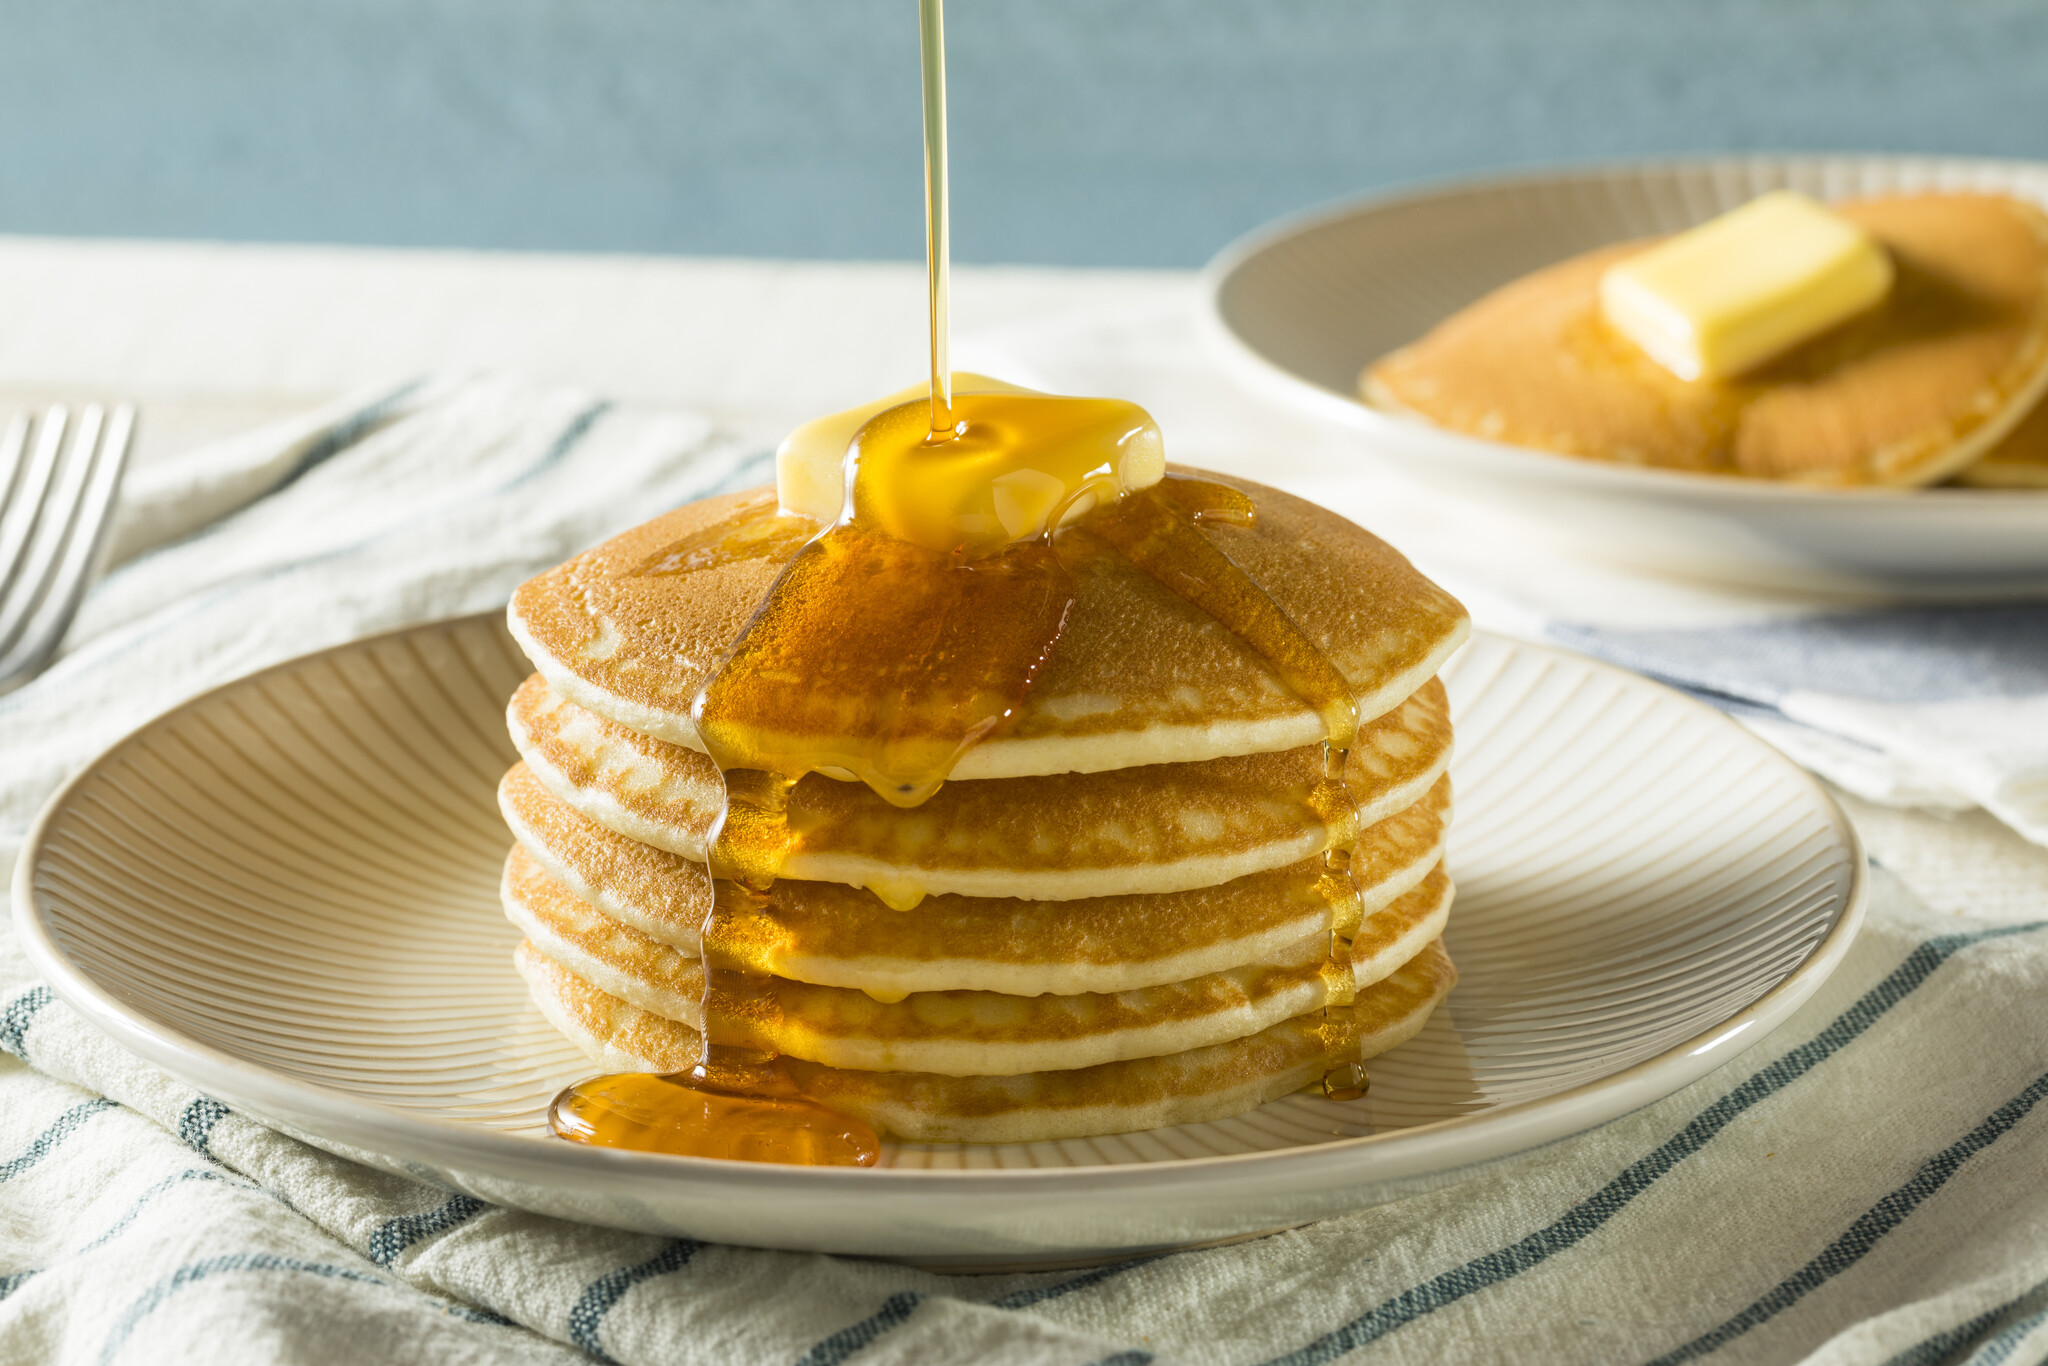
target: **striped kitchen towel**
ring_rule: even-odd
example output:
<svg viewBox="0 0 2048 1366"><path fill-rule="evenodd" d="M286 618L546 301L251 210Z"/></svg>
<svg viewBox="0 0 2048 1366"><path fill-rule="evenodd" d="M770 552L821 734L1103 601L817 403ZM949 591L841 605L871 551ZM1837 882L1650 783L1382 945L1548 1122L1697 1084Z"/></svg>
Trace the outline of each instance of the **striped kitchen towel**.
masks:
<svg viewBox="0 0 2048 1366"><path fill-rule="evenodd" d="M92 588L53 668L0 701L0 862L11 863L35 809L83 760L170 706L220 682L299 654L415 622L500 607L515 584L593 541L679 502L773 477L766 453L689 415L621 411L585 392L531 389L507 378L415 383L345 401L329 410L135 474L113 532L119 562Z"/></svg>
<svg viewBox="0 0 2048 1366"><path fill-rule="evenodd" d="M1982 924L1931 915L1885 879L1868 929L1827 989L1750 1055L1636 1115L1489 1169L1452 1189L1249 1243L1057 1274L951 1278L879 1263L665 1240L561 1223L367 1170L270 1131L124 1054L9 963L0 1018L0 1092L0 1357L10 1361L318 1366L385 1361L727 1363L1095 1363L1611 1362L2036 1363L2048 1353L2048 1049L2048 923Z"/></svg>
<svg viewBox="0 0 2048 1366"><path fill-rule="evenodd" d="M1932 910L1902 881L1880 872L1867 929L1835 976L1791 1021L1730 1066L1619 1122L1485 1169L1448 1189L1249 1243L1060 1273L955 1278L874 1262L650 1238L541 1218L361 1167L268 1129L123 1052L34 980L10 933L0 934L0 1362L322 1365L347 1362L909 1363L1246 1364L1628 1361L2027 1364L2048 1352L2048 854L1992 920ZM12 849L36 801L116 732L222 677L354 635L492 605L522 576L656 507L766 477L764 451L685 417L611 409L586 396L492 381L417 386L274 435L283 454L219 456L245 496L204 507L204 454L155 489L201 502L151 512L177 539L150 550L141 534L95 596L58 668L0 704L0 831Z"/></svg>

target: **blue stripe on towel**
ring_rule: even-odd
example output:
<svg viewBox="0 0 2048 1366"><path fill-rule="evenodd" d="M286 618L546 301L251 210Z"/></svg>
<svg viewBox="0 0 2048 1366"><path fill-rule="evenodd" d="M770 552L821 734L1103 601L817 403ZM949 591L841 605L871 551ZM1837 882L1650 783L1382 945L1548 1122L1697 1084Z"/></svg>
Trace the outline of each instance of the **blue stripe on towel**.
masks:
<svg viewBox="0 0 2048 1366"><path fill-rule="evenodd" d="M539 460L504 485L501 492L517 488L540 476L564 460L601 418L611 411L614 405L609 400L601 400L591 404L575 415Z"/></svg>
<svg viewBox="0 0 2048 1366"><path fill-rule="evenodd" d="M925 1298L917 1292L907 1291L891 1295L873 1315L838 1331L813 1346L797 1359L795 1366L837 1366L910 1317Z"/></svg>
<svg viewBox="0 0 2048 1366"><path fill-rule="evenodd" d="M1100 1283L1125 1272L1162 1259L1159 1255L1131 1259L1091 1269L1068 1279L1049 1286L1018 1291L992 1302L991 1307L1009 1310L1020 1310L1053 1300Z"/></svg>
<svg viewBox="0 0 2048 1366"><path fill-rule="evenodd" d="M249 1184L215 1169L188 1168L161 1180L144 1192L117 1221L98 1237L78 1249L79 1255L98 1248L126 1229L156 1197L172 1187L194 1180L220 1181L247 1188Z"/></svg>
<svg viewBox="0 0 2048 1366"><path fill-rule="evenodd" d="M25 1034L39 1013L55 1000L53 992L46 985L38 985L10 1000L0 1015L0 1048L25 1059Z"/></svg>
<svg viewBox="0 0 2048 1366"><path fill-rule="evenodd" d="M2003 1366L2019 1348L2019 1344L2044 1323L2048 1323L2048 1308L2011 1325L1973 1353L1961 1366Z"/></svg>
<svg viewBox="0 0 2048 1366"><path fill-rule="evenodd" d="M1681 1161L1696 1152L1743 1113L1788 1086L1860 1036L1914 990L1953 954L1973 944L2048 927L2048 921L1942 937L1923 942L1892 972L1811 1039L1762 1068L1695 1116L1682 1130L1555 1221L1514 1244L1468 1262L1384 1302L1303 1347L1272 1359L1265 1366L1320 1366L1452 1303L1525 1272L1590 1236Z"/></svg>
<svg viewBox="0 0 2048 1366"><path fill-rule="evenodd" d="M686 1265L703 1244L688 1240L677 1240L654 1257L635 1265L619 1268L600 1277L587 1286L569 1312L568 1329L570 1339L575 1345L605 1361L615 1360L602 1348L600 1332L604 1318L632 1287L646 1280L675 1272Z"/></svg>
<svg viewBox="0 0 2048 1366"><path fill-rule="evenodd" d="M380 1267L389 1269L403 1253L425 1239L436 1236L465 1222L492 1207L477 1198L464 1194L457 1194L432 1210L389 1220L376 1227L369 1237L367 1246L369 1259Z"/></svg>
<svg viewBox="0 0 2048 1366"><path fill-rule="evenodd" d="M102 577L109 580L151 572L147 562L161 553L212 534L220 525L283 491L321 465L349 450L399 414L403 403L424 388L425 380L415 379L343 417L307 445L295 462L259 493L213 520L173 539L153 545L106 571Z"/></svg>
<svg viewBox="0 0 2048 1366"><path fill-rule="evenodd" d="M1561 644L1684 687L1764 705L1774 705L1789 692L1809 691L1890 703L1934 702L1987 697L2027 697L2048 694L2048 604L2003 604L1840 613L1690 630L1616 630L1566 623L1551 624L1545 633Z"/></svg>
<svg viewBox="0 0 2048 1366"><path fill-rule="evenodd" d="M1964 1362L1962 1366L2003 1366L2025 1338L2048 1322L2048 1311L2040 1311L2009 1326L1983 1345Z"/></svg>
<svg viewBox="0 0 2048 1366"><path fill-rule="evenodd" d="M444 1312L454 1317L458 1317L470 1322L505 1327L520 1327L516 1321L504 1315L491 1310L457 1302L452 1302L444 1306Z"/></svg>
<svg viewBox="0 0 2048 1366"><path fill-rule="evenodd" d="M421 389L426 381L416 377L395 390L342 418L306 448L290 469L261 496L267 497L280 491L371 434L396 414L401 404Z"/></svg>
<svg viewBox="0 0 2048 1366"><path fill-rule="evenodd" d="M231 1111L225 1104L210 1097L200 1096L188 1104L181 1113L178 1125L178 1137L196 1152L211 1158L210 1141L213 1130Z"/></svg>
<svg viewBox="0 0 2048 1366"><path fill-rule="evenodd" d="M184 1287L220 1273L238 1271L283 1271L394 1288L399 1285L383 1277L344 1266L307 1262L296 1258L264 1253L240 1253L214 1257L182 1267L143 1294L118 1316L97 1358L101 1366L108 1366L142 1319Z"/></svg>
<svg viewBox="0 0 2048 1366"><path fill-rule="evenodd" d="M1886 1360L1881 1366L1934 1366L1962 1347L1976 1340L2002 1320L2028 1304L2039 1301L2048 1290L2048 1281L2043 1281L2018 1296L1952 1328L1943 1330Z"/></svg>
<svg viewBox="0 0 2048 1366"><path fill-rule="evenodd" d="M59 1116L20 1154L0 1166L0 1182L6 1182L40 1162L59 1146L91 1117L114 1107L115 1102L102 1098L95 1098L74 1106Z"/></svg>
<svg viewBox="0 0 2048 1366"><path fill-rule="evenodd" d="M1816 1288L1855 1265L1926 1200L1942 1188L1965 1161L2006 1134L2048 1094L2048 1074L2043 1074L1960 1140L1928 1160L1908 1182L1886 1195L1818 1256L1733 1318L1654 1361L1649 1366L1673 1366L1712 1353L1788 1308Z"/></svg>

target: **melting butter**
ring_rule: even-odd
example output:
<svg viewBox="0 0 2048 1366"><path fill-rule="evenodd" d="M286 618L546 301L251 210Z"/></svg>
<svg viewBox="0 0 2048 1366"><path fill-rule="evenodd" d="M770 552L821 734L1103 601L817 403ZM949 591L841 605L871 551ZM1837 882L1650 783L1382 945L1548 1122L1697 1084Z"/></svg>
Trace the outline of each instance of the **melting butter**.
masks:
<svg viewBox="0 0 2048 1366"><path fill-rule="evenodd" d="M1683 380L1717 379L1751 370L1880 302L1891 288L1895 272L1888 253L1868 233L1804 195L1777 190L1611 266L1599 282L1600 306L1608 323Z"/></svg>
<svg viewBox="0 0 2048 1366"><path fill-rule="evenodd" d="M948 432L930 431L929 384L913 386L882 400L805 424L792 432L777 452L778 495L783 511L828 524L846 523L943 553L986 554L1034 540L1129 492L1152 486L1164 476L1164 443L1158 429L1144 409L1121 400L1061 398L965 372L955 377Z"/></svg>

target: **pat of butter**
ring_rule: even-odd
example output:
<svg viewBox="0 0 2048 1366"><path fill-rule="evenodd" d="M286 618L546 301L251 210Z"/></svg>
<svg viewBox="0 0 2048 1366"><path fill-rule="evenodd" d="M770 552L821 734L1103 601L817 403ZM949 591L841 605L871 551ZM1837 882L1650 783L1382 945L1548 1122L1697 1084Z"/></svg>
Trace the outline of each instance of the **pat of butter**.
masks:
<svg viewBox="0 0 2048 1366"><path fill-rule="evenodd" d="M776 457L781 509L827 523L853 520L882 533L942 551L984 553L1036 538L1086 512L1101 499L1156 483L1164 476L1164 447L1156 426L1140 407L1116 400L1060 398L976 375L961 374L952 390L958 428L941 440L930 436L927 386L918 385L882 400L806 424L787 437Z"/></svg>
<svg viewBox="0 0 2048 1366"><path fill-rule="evenodd" d="M1742 373L1774 358L1879 302L1891 288L1894 274L1890 255L1867 233L1810 198L1790 191L1774 191L1608 268L1598 284L1605 319L1671 372L1686 380L1714 379Z"/></svg>
<svg viewBox="0 0 2048 1366"><path fill-rule="evenodd" d="M779 504L782 513L800 515L828 525L839 521L845 501L845 461L849 447L862 427L882 412L913 400L930 398L929 382L913 385L867 404L811 420L792 430L776 451L776 468ZM952 392L1029 394L1037 392L981 375L962 372L953 376Z"/></svg>

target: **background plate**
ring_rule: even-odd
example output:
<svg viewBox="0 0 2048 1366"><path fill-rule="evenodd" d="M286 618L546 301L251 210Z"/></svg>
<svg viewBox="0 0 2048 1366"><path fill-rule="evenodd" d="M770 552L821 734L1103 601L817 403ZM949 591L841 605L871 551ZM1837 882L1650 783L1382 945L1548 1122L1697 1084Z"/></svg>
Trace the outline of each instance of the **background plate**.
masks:
<svg viewBox="0 0 2048 1366"><path fill-rule="evenodd" d="M541 1111L556 1089L593 1069L528 1004L495 892L508 838L495 808L494 784L512 760L502 705L528 668L495 616L419 627L296 660L193 700L118 744L57 795L42 816L16 873L17 919L31 954L63 997L126 1045L191 1084L328 1150L509 1205L600 1223L720 1241L959 1263L1076 1260L1237 1236L1351 1210L1456 1179L1461 1170L1600 1123L1671 1092L1752 1044L1810 994L1841 957L1861 911L1863 860L1850 826L1813 781L1725 718L1667 689L1574 655L1480 636L1445 670L1459 733L1451 868L1460 885L1448 939L1463 981L1420 1036L1374 1063L1371 1097L1348 1105L1295 1096L1229 1121L1091 1140L1009 1146L889 1145L882 1170L798 1169L587 1149L545 1137Z"/></svg>
<svg viewBox="0 0 2048 1366"><path fill-rule="evenodd" d="M1449 432L1375 411L1354 398L1361 369L1487 293L1531 271L1601 245L1683 229L1772 188L1793 187L1825 199L1932 189L1991 189L2048 204L2048 166L2034 163L1895 156L1755 157L1570 169L1458 182L1311 211L1252 233L1220 254L1207 270L1212 331L1231 373L1268 398L1350 435L1357 454L1444 497L1514 522L1520 530L1568 549L1665 571L1753 584L1933 596L2048 586L2048 491L1818 490L1770 482L1629 467L1540 453Z"/></svg>

